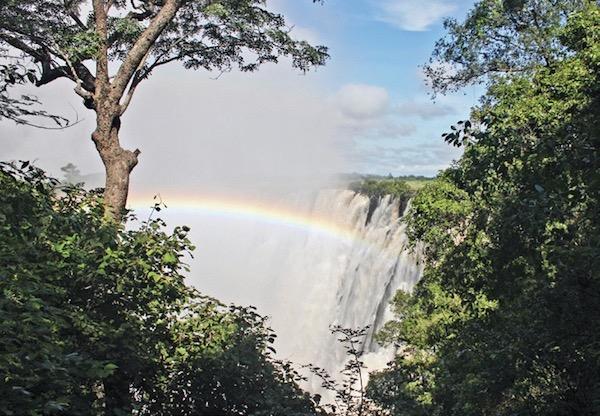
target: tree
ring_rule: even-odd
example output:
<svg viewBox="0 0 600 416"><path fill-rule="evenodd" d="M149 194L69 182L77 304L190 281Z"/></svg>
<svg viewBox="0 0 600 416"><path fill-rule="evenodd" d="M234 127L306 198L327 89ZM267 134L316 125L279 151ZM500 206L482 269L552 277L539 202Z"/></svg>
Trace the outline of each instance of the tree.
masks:
<svg viewBox="0 0 600 416"><path fill-rule="evenodd" d="M325 401L319 406L324 415L363 416L389 416L388 412L378 406L366 397L365 373L366 367L363 360L364 350L364 343L369 327L365 327L357 329L346 328L336 325L330 328L331 332L343 346L347 358L343 369L338 373L342 378L338 381L324 369L310 364L305 366L321 383L323 390L331 395L332 402ZM317 402L322 400L319 394Z"/></svg>
<svg viewBox="0 0 600 416"><path fill-rule="evenodd" d="M108 215L120 218L125 207L128 191L130 173L138 162L139 150L132 151L121 148L119 137L121 119L128 107L139 84L150 76L155 69L172 62L180 62L185 68L224 71L237 67L244 71L255 71L262 63L277 62L279 56L291 57L293 66L304 71L315 65L323 65L328 55L324 46L313 47L306 42L293 39L283 17L266 9L266 0L132 0L71 0L4 0L0 12L0 46L18 50L38 68L36 85L41 86L62 78L71 79L75 85L74 91L82 98L85 106L96 112L96 127L91 137L105 166L106 178L104 197Z"/></svg>
<svg viewBox="0 0 600 416"><path fill-rule="evenodd" d="M38 107L40 103L36 96L22 94L17 97L9 93L10 88L36 80L34 71L23 66L19 60L9 61L6 51L0 47L0 59L7 62L0 64L0 119L8 119L13 121L18 124L24 124L41 128L63 128L69 125L69 121L66 118L48 113ZM48 119L53 122L56 126L44 126L35 122L35 120Z"/></svg>
<svg viewBox="0 0 600 416"><path fill-rule="evenodd" d="M407 225L412 239L421 241L427 246L427 267L413 294L400 294L395 299L397 319L387 325L380 337L399 346L399 354L388 369L374 377L370 395L397 415L554 415L558 416L597 415L600 409L599 306L600 215L597 208L600 198L600 108L598 104L600 73L600 7L590 0L562 21L553 38L556 49L565 53L552 63L538 62L529 69L493 79L480 106L472 112L470 123L461 123L467 134L453 130L450 141L465 148L461 159L415 197Z"/></svg>
<svg viewBox="0 0 600 416"><path fill-rule="evenodd" d="M311 415L316 413L311 397L297 386L298 377L289 364L276 360L271 352L274 335L263 318L251 308L226 307L215 300L201 295L184 284L184 255L193 248L187 238L188 227L177 227L167 234L164 222L157 218L127 229L105 219L101 195L72 186L63 186L26 162L19 166L0 164L0 294L0 415L166 415Z"/></svg>
<svg viewBox="0 0 600 416"><path fill-rule="evenodd" d="M437 42L430 60L423 68L435 93L444 93L462 88L473 83L481 82L512 74L530 74L538 65L549 66L565 57L568 50L556 39L568 16L573 12L583 8L587 0L481 0L476 3L463 22L450 18L443 23L448 34Z"/></svg>
<svg viewBox="0 0 600 416"><path fill-rule="evenodd" d="M68 184L75 185L83 182L81 173L77 167L73 163L69 163L61 168L62 173L63 171L64 177L64 181Z"/></svg>

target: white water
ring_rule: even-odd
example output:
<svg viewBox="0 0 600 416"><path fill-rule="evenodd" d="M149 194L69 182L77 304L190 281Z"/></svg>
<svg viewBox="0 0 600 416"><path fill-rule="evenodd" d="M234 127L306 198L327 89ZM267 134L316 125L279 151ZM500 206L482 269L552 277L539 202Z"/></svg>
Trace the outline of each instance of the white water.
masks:
<svg viewBox="0 0 600 416"><path fill-rule="evenodd" d="M268 255L283 259L280 273L273 273L269 293L274 325L280 336L279 351L296 363L310 363L326 369L334 377L342 370L346 357L342 346L329 331L330 325L339 325L345 328L371 327L364 344L365 360L370 370L381 368L393 357L393 350L380 348L372 336L384 323L392 318L389 303L397 289L410 291L422 274L422 262L417 250L409 250L405 226L401 221L399 201L386 197L381 200L367 222L369 210L369 198L350 191L320 191L312 202L312 212L321 217L331 218L355 231L360 237L352 241L337 241L324 238L318 233L308 233L303 241L290 241L291 245L279 244L275 235L263 242L261 258ZM319 380L312 380L312 390L318 390Z"/></svg>
<svg viewBox="0 0 600 416"><path fill-rule="evenodd" d="M388 303L398 289L410 291L421 275L422 263L418 250L410 251L404 225L400 219L400 201L385 196L379 203L368 221L369 197L346 190L324 190L309 198L297 198L293 202L296 210L308 210L314 217L331 219L343 227L354 230L358 237L352 240L330 238L316 231L271 230L267 233L257 231L247 268L263 277L255 282L264 296L256 301L260 309L272 316L273 328L279 333L277 348L281 356L299 364L311 363L325 369L335 377L343 367L346 359L343 348L330 333L329 326L336 325L355 329L370 326L364 345L365 360L370 370L381 368L393 357L393 350L381 348L373 338L373 333L393 317ZM320 383L315 379L310 387L318 392Z"/></svg>
<svg viewBox="0 0 600 416"><path fill-rule="evenodd" d="M276 197L275 204L297 213L336 223L339 227L354 230L355 238L340 238L323 233L318 229L291 227L276 223L250 221L246 218L215 216L194 212L177 211L176 207L162 213L170 224L187 224L192 226L192 239L197 246L190 281L202 291L226 302L257 306L259 313L270 315L272 327L278 335L276 346L279 356L300 365L310 363L325 369L335 377L343 367L346 359L343 348L329 330L332 324L355 329L370 326L364 347L366 363L370 370L381 368L392 358L394 351L379 347L372 336L392 315L388 303L398 289L411 290L420 277L423 268L419 250L411 251L400 215L400 202L387 196L380 200L368 221L370 198L348 190L323 190ZM319 393L320 382L316 378L310 380L309 389Z"/></svg>

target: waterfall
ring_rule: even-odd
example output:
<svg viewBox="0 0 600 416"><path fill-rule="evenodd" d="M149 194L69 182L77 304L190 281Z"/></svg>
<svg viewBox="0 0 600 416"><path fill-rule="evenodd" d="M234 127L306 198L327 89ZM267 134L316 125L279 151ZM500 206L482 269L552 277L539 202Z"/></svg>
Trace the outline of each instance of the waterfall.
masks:
<svg viewBox="0 0 600 416"><path fill-rule="evenodd" d="M393 356L394 351L379 347L373 336L392 316L389 303L398 289L410 291L420 277L423 267L420 249L410 250L402 216L407 203L388 196L375 199L352 191L337 189L264 195L257 193L242 198L237 194L215 198L208 202L187 200L179 206L166 198L169 209L160 213L169 223L190 225L192 229L191 239L197 247L188 281L202 291L225 302L256 306L260 314L271 316L271 325L278 335L275 346L279 357L300 364L312 364L323 368L336 377L345 364L346 357L342 346L330 332L332 324L354 329L370 326L363 348L367 365L370 370L383 367ZM320 381L314 378L307 387L319 393Z"/></svg>
<svg viewBox="0 0 600 416"><path fill-rule="evenodd" d="M281 356L299 364L310 363L325 369L334 377L342 370L346 357L342 346L329 331L330 326L337 325L348 328L370 327L364 343L365 361L369 370L381 368L393 357L394 350L379 347L373 336L392 316L389 303L398 289L410 291L421 276L423 265L419 247L411 251L405 231L406 225L400 220L407 204L389 196L375 199L347 190L324 190L313 195L307 207L305 198L298 197L295 202L298 208L304 206L315 217L332 219L342 226L353 231L355 238L348 240L336 240L323 237L320 233L307 231L301 238L286 238L285 234L272 233L257 240L253 251L255 260L273 259L262 286L266 288L265 297L262 302L272 317L274 329L279 333L278 351ZM310 389L319 391L320 380L312 380Z"/></svg>

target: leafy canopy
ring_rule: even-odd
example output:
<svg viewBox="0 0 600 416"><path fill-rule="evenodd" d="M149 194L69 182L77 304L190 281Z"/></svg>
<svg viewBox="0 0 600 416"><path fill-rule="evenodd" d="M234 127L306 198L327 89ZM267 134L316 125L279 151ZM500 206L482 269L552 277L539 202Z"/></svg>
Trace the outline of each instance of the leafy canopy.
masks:
<svg viewBox="0 0 600 416"><path fill-rule="evenodd" d="M157 2L152 0L93 0L4 0L0 12L0 46L19 50L24 59L38 67L36 85L43 85L62 77L76 81L76 92L85 99L91 109L99 99L94 94L98 85L97 77L109 77L105 72L117 67L110 93L119 101L129 84L131 92L158 67L176 61L180 62L187 68L226 71L238 66L242 71L255 71L262 63L277 62L280 56L289 56L293 66L304 71L314 65L322 65L327 58L327 49L322 46L311 46L305 41L294 39L283 17L266 9L266 0L169 0ZM107 62L119 63L115 67Z"/></svg>
<svg viewBox="0 0 600 416"><path fill-rule="evenodd" d="M296 385L299 378L289 363L274 360L272 346L275 336L253 308L227 307L212 299L202 296L184 284L184 255L193 248L187 237L188 227L176 227L168 233L162 220L156 218L126 229L106 220L100 195L74 186L61 186L24 162L19 166L0 164L0 292L0 398L0 415L121 415L134 413L141 415L274 415L315 414L313 400Z"/></svg>
<svg viewBox="0 0 600 416"><path fill-rule="evenodd" d="M361 181L350 184L350 188L356 192L363 194L370 197L380 198L388 195L394 198L399 198L404 199L411 195L411 189L405 181L401 179L385 179L365 179Z"/></svg>
<svg viewBox="0 0 600 416"><path fill-rule="evenodd" d="M435 93L443 93L456 90L473 83L492 81L497 78L513 74L531 74L538 65L550 66L569 55L569 50L558 39L559 33L570 14L583 8L587 0L479 0L474 6L462 22L451 18L445 21L446 36L438 40L430 60L423 68Z"/></svg>
<svg viewBox="0 0 600 416"><path fill-rule="evenodd" d="M11 88L35 81L35 71L22 65L18 62L12 62L8 61L0 64L0 119L6 119L11 120L18 124L24 124L46 128L57 128L66 127L70 122L63 117L54 115L42 110L39 106L40 102L35 96L28 94L20 94L16 95L11 93ZM0 47L0 59L8 57L7 52ZM46 120L52 121L54 125L49 127L42 124Z"/></svg>
<svg viewBox="0 0 600 416"><path fill-rule="evenodd" d="M600 365L598 349L600 329L600 263L600 153L600 89L600 7L594 2L586 2L581 10L567 15L551 40L563 54L550 65L540 61L529 70L494 79L470 121L473 134L464 143L464 156L415 198L409 217L409 234L427 245L427 267L413 294L399 294L394 301L397 319L387 324L380 336L382 341L399 345L399 353L392 365L372 378L369 395L397 415L590 415L597 414L600 403ZM522 2L524 8L541 2Z"/></svg>

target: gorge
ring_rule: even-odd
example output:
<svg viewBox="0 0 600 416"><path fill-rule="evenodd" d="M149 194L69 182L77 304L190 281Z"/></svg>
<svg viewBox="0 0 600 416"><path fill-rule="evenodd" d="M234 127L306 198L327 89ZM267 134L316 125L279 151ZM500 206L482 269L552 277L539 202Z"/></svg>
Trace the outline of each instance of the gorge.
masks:
<svg viewBox="0 0 600 416"><path fill-rule="evenodd" d="M419 246L411 248L401 219L407 210L408 198L400 198L389 195L372 196L346 189L323 189L318 191L296 192L269 198L258 199L224 197L181 199L166 197L165 202L169 208L160 214L165 216L176 215L177 222L192 225L192 238L197 246L189 282L202 291L225 301L256 306L259 313L270 316L272 326L278 335L276 347L279 356L300 365L310 363L324 369L335 378L343 368L346 358L343 347L329 331L332 325L355 329L369 327L363 347L365 362L369 370L381 368L393 357L394 351L379 346L373 336L391 316L389 303L398 289L410 291L419 279L423 268L423 261ZM308 389L319 392L320 380L310 377Z"/></svg>

